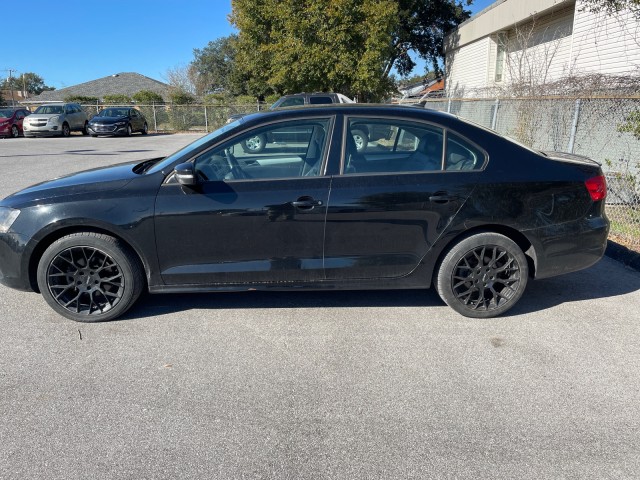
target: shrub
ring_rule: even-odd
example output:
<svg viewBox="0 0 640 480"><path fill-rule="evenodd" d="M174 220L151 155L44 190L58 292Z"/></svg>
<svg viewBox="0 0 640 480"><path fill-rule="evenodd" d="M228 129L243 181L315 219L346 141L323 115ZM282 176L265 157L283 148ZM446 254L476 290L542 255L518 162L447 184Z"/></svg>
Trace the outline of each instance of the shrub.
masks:
<svg viewBox="0 0 640 480"><path fill-rule="evenodd" d="M164 100L162 96L155 92L146 90L141 90L133 95L132 98L136 103L141 104L147 105L158 104L163 104Z"/></svg>

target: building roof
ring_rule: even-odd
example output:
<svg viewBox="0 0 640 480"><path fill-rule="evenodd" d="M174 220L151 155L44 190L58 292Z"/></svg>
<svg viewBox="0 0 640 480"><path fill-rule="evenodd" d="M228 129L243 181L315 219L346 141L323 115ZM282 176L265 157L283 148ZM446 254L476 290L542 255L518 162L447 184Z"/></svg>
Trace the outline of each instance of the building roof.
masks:
<svg viewBox="0 0 640 480"><path fill-rule="evenodd" d="M445 37L444 47L445 53L502 30L506 29L537 16L561 9L576 2L574 0L498 0L459 25Z"/></svg>
<svg viewBox="0 0 640 480"><path fill-rule="evenodd" d="M51 91L46 91L37 96L30 99L31 103L58 101L63 101L65 97L76 96L96 97L101 100L107 95L114 95L119 94L131 96L142 90L146 90L154 92L165 98L168 96L169 85L137 73L133 72L123 72L73 86Z"/></svg>

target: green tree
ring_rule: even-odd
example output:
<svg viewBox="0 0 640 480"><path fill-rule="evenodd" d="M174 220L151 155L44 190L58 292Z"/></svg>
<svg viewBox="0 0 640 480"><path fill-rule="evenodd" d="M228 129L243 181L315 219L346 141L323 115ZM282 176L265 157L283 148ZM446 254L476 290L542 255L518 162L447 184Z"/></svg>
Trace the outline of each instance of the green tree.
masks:
<svg viewBox="0 0 640 480"><path fill-rule="evenodd" d="M26 88L26 91L30 94L37 95L45 91L55 90L56 88L45 85L43 78L36 74L31 72L11 78L11 81L5 80L2 88L6 89L10 88L14 90L21 91Z"/></svg>
<svg viewBox="0 0 640 480"><path fill-rule="evenodd" d="M640 20L640 0L582 0L580 3L581 9L595 13L599 13L603 12L608 15L612 15L627 10L632 12L636 19Z"/></svg>
<svg viewBox="0 0 640 480"><path fill-rule="evenodd" d="M297 0L233 0L230 19L239 31L236 43L236 64L240 73L247 79L247 93L255 95L274 91L278 93L292 93L302 91L338 91L363 100L377 100L384 96L393 86L392 72L395 68L402 76L407 76L416 65L409 55L412 51L433 63L434 69L438 66L444 34L469 16L462 3L452 0L321 0L303 2Z"/></svg>
<svg viewBox="0 0 640 480"><path fill-rule="evenodd" d="M102 99L104 103L108 104L121 105L127 105L132 103L132 99L128 96L124 94L112 94L110 95L105 95Z"/></svg>
<svg viewBox="0 0 640 480"><path fill-rule="evenodd" d="M155 92L146 90L142 90L135 93L132 98L136 103L145 105L160 104L164 103L164 100L162 96Z"/></svg>
<svg viewBox="0 0 640 480"><path fill-rule="evenodd" d="M169 96L172 103L176 105L186 105L195 103L196 100L194 96L189 93L182 90L176 90L171 92Z"/></svg>
<svg viewBox="0 0 640 480"><path fill-rule="evenodd" d="M231 35L227 37L222 37L209 42L205 48L193 50L194 59L191 63L192 71L196 78L196 93L200 95L223 92L239 94L237 93L243 93L244 88L241 78L239 77L235 68L236 47L237 35Z"/></svg>

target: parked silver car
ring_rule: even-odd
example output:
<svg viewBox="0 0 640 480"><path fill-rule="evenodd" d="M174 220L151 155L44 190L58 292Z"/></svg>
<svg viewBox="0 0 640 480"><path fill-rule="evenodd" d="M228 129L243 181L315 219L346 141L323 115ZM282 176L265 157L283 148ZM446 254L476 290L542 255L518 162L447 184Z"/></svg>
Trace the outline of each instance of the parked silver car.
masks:
<svg viewBox="0 0 640 480"><path fill-rule="evenodd" d="M55 136L60 135L66 137L70 135L71 131L80 131L83 135L87 135L88 117L79 104L75 103L52 103L38 107L35 112L24 120L23 129L25 137L44 136Z"/></svg>

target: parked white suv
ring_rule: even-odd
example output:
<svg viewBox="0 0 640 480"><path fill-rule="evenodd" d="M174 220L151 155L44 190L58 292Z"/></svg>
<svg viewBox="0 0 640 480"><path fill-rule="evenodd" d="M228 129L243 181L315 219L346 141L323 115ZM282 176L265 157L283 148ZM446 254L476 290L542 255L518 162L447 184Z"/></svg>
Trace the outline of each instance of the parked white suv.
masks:
<svg viewBox="0 0 640 480"><path fill-rule="evenodd" d="M60 135L66 137L70 135L71 131L79 131L86 135L87 133L88 117L79 104L75 103L50 103L37 108L33 114L25 118L23 125L24 137L45 136L53 136Z"/></svg>

